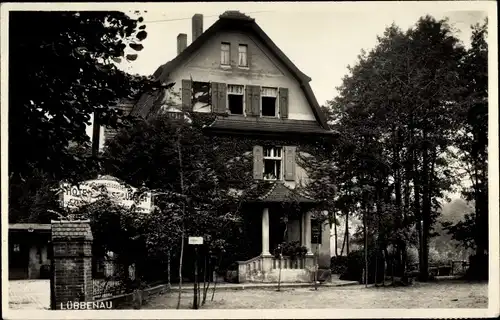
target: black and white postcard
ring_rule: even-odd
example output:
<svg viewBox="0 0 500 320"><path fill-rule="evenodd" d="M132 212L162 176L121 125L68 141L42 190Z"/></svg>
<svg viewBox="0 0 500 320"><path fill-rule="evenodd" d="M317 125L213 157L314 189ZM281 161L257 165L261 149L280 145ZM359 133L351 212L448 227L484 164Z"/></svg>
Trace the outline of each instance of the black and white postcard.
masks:
<svg viewBox="0 0 500 320"><path fill-rule="evenodd" d="M2 3L1 12L2 305L5 319L65 318L69 319L248 318L361 318L490 317L499 316L498 104L497 25L496 2L487 1L364 2Z"/></svg>

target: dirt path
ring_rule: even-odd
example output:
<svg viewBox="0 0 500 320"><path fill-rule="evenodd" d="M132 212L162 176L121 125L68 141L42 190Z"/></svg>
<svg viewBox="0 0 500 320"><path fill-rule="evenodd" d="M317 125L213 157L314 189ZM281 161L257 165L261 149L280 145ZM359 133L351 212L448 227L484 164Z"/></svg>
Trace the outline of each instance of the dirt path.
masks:
<svg viewBox="0 0 500 320"><path fill-rule="evenodd" d="M487 302L488 296L487 283L468 283L456 281L428 283L417 283L410 287L404 287L366 288L362 285L329 288L323 287L316 291L306 288L287 288L280 292L270 289L229 290L216 292L214 301L210 301L210 294L207 304L201 308L208 309L235 309L300 308L328 308L351 309L380 308L488 308ZM177 301L177 293L168 293L156 297L143 306L144 309L166 309L175 308ZM186 309L191 307L192 301L192 294L184 293L181 306Z"/></svg>

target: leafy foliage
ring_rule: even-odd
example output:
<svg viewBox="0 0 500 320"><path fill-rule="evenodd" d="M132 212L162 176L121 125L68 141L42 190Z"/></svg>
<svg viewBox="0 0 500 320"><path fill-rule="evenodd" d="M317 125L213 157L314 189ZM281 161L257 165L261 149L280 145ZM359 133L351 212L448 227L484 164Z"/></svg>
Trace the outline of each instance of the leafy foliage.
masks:
<svg viewBox="0 0 500 320"><path fill-rule="evenodd" d="M123 100L134 100L137 94L156 85L147 78L131 75L119 70L115 63L140 48L139 44L148 34L141 25L142 18L134 18L120 12L20 11L10 13L9 55L16 58L10 60L9 97L9 167L11 192L16 196L25 189L26 180L40 172L44 180L81 179L81 174L95 171L98 167L98 161L89 156L89 139L85 126L90 124L90 116L97 111L101 123L115 127L123 124L122 113L110 107ZM24 206L11 197L11 206L16 214L9 215L15 220L32 219L36 221L37 217L29 215ZM80 147L85 152L73 152Z"/></svg>
<svg viewBox="0 0 500 320"><path fill-rule="evenodd" d="M455 140L457 150L456 157L465 170L465 176L472 183L462 189L462 193L466 200L474 203L475 211L472 215L467 215L464 221L456 224L447 224L446 227L455 239L459 240L467 247L474 247L477 255L482 255L488 252L488 67L487 20L482 24L478 24L472 27L471 47L467 52L462 62L461 75L464 89L461 96L462 102L459 106L458 113L462 127L457 133Z"/></svg>
<svg viewBox="0 0 500 320"><path fill-rule="evenodd" d="M440 213L440 207L446 193L452 190L460 178L453 170L451 152L456 145L456 132L464 128L465 122L456 112L472 94L467 88L476 76L484 80L484 68L480 68L478 74L464 80L462 72L475 73L471 68L464 70L464 61L471 60L471 56L454 36L446 20L438 20L427 16L419 19L414 27L404 32L395 25L389 26L370 52L360 52L357 64L349 68L350 74L346 75L339 90L339 96L328 103L331 128L339 132L339 137L327 156L305 163L313 182L309 187L312 194L327 199L329 210L335 209L340 216L356 215L366 222L368 241L376 251L386 251L390 247L394 248L400 264L405 265L407 261L406 252L409 246L415 245L424 249L420 251L420 263L422 279L427 279L428 241L434 235L433 227ZM362 232L358 240L364 241Z"/></svg>

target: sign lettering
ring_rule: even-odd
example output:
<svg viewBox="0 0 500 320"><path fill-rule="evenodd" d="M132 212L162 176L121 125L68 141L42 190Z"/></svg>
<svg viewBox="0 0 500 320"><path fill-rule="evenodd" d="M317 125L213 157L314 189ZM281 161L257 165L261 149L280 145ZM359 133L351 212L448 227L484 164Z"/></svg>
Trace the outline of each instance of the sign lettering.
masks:
<svg viewBox="0 0 500 320"><path fill-rule="evenodd" d="M134 208L139 211L148 212L152 211L152 195L148 192L141 193L135 188L127 186L114 177L104 176L97 179L84 181L76 185L71 185L67 183L61 183L62 193L62 206L69 209L76 209L81 206L97 201L106 195L113 201L127 208Z"/></svg>

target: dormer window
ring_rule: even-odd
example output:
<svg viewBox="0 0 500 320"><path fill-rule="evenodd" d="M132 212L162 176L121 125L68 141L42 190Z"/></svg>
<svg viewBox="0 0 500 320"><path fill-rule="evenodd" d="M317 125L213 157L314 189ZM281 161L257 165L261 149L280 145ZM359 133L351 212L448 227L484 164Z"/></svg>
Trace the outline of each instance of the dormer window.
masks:
<svg viewBox="0 0 500 320"><path fill-rule="evenodd" d="M229 66L230 64L230 43L222 42L221 45L221 65L224 66Z"/></svg>
<svg viewBox="0 0 500 320"><path fill-rule="evenodd" d="M238 65L241 67L248 67L248 62L247 58L248 46L246 45L242 45L240 44L238 48Z"/></svg>
<svg viewBox="0 0 500 320"><path fill-rule="evenodd" d="M282 180L282 147L264 147L263 152L264 171L263 176L264 180Z"/></svg>
<svg viewBox="0 0 500 320"><path fill-rule="evenodd" d="M278 115L277 104L277 88L262 87L261 98L261 115L267 117L277 117Z"/></svg>

